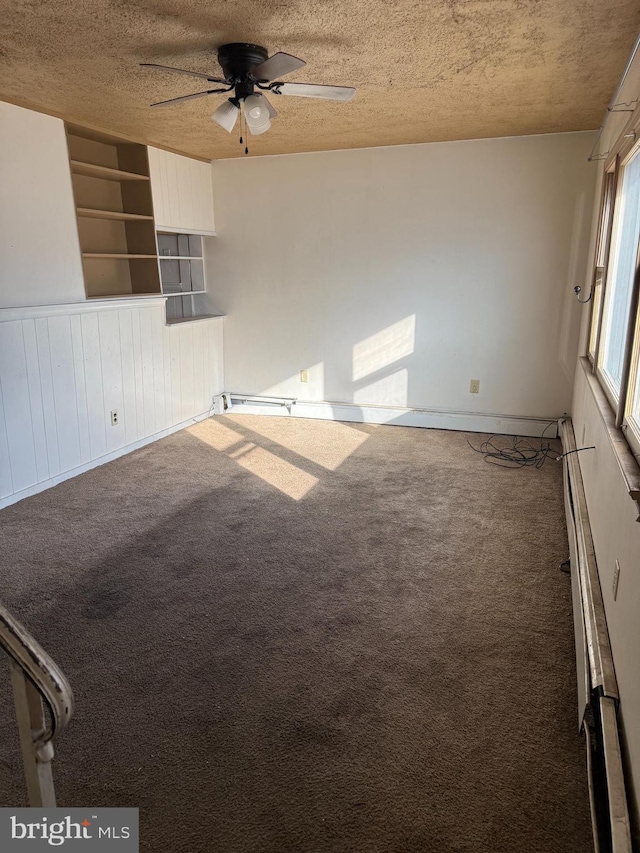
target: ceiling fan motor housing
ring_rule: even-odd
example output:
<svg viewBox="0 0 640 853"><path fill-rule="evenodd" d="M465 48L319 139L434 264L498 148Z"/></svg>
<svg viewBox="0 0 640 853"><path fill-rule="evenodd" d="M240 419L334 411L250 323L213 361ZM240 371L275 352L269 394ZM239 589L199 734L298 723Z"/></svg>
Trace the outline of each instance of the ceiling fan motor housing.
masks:
<svg viewBox="0 0 640 853"><path fill-rule="evenodd" d="M236 84L247 83L252 69L266 61L268 57L268 52L264 47L247 43L232 43L220 47L218 51L218 60L223 70L225 79Z"/></svg>

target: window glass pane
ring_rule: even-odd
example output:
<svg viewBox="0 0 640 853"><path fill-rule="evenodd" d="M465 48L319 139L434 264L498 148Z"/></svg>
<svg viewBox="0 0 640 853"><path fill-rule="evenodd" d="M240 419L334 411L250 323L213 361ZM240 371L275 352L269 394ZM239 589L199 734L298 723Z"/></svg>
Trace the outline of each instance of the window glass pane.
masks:
<svg viewBox="0 0 640 853"><path fill-rule="evenodd" d="M636 155L624 169L618 209L615 222L611 254L611 268L608 277L603 320L600 366L615 395L619 397L630 302L635 271L640 229L640 156Z"/></svg>

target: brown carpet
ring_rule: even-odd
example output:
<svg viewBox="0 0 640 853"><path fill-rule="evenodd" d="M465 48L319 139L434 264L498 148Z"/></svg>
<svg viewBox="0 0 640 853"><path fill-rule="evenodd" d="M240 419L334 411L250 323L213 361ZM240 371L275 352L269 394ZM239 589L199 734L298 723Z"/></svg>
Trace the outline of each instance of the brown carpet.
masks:
<svg viewBox="0 0 640 853"><path fill-rule="evenodd" d="M3 561L1 598L65 668L77 695L77 716L58 744L55 774L60 804L72 806L140 806L142 850L197 853L201 851L495 853L580 853L591 850L583 744L577 732L569 577L558 570L567 553L559 464L517 471L492 468L469 449L464 433L239 416L202 423L0 512ZM0 711L0 804L21 805L24 797L12 711L3 695Z"/></svg>

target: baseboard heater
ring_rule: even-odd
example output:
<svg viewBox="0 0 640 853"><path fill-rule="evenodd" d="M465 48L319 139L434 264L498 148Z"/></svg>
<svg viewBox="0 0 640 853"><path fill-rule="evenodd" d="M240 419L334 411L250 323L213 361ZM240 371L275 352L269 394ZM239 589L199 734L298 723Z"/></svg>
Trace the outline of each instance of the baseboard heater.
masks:
<svg viewBox="0 0 640 853"><path fill-rule="evenodd" d="M585 496L572 422L567 418L559 423L564 453L564 494L569 544L578 687L578 726L585 735L589 789L595 853L632 853L630 824L623 772L617 717L619 698Z"/></svg>
<svg viewBox="0 0 640 853"><path fill-rule="evenodd" d="M265 395L254 395L226 392L223 393L214 398L214 414L224 414L230 411L234 406L240 410L244 407L260 406L260 408L271 408L278 409L286 407L290 415L292 406L295 404L297 398L280 397Z"/></svg>

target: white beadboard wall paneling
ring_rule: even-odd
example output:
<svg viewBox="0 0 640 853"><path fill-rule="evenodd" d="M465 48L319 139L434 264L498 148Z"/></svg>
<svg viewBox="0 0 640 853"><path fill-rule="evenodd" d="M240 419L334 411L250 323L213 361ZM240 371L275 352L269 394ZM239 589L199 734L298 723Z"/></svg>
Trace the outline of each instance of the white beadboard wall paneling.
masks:
<svg viewBox="0 0 640 853"><path fill-rule="evenodd" d="M163 371L165 390L164 402L165 406L164 418L167 425L174 423L173 419L172 408L173 389L171 371L171 328L165 325L162 329L162 349Z"/></svg>
<svg viewBox="0 0 640 853"><path fill-rule="evenodd" d="M11 471L11 465L4 411L4 403L2 391L2 386L0 381L0 410L2 414L0 418L0 500L14 493Z"/></svg>
<svg viewBox="0 0 640 853"><path fill-rule="evenodd" d="M222 318L216 318L191 324L165 325L163 298L132 303L126 300L55 306L48 315L41 307L23 309L21 318L14 309L0 312L0 508L165 435L211 413L212 398L223 391ZM118 424L111 425L111 411L118 411Z"/></svg>
<svg viewBox="0 0 640 853"><path fill-rule="evenodd" d="M133 309L118 311L118 316L122 378L122 414L125 432L125 444L131 444L139 439L135 374L135 365L133 339Z"/></svg>
<svg viewBox="0 0 640 853"><path fill-rule="evenodd" d="M137 438L140 439L145 433L145 419L143 387L143 369L141 339L141 333L140 314L138 310L132 310L131 315L134 370L134 379L136 392L135 397L135 401Z"/></svg>
<svg viewBox="0 0 640 853"><path fill-rule="evenodd" d="M151 334L151 318L148 312L140 312L139 317L142 372L142 388L144 435L149 435L155 433L155 408L154 371Z"/></svg>
<svg viewBox="0 0 640 853"><path fill-rule="evenodd" d="M48 319L49 346L56 427L58 438L58 446L61 472L66 472L82 464L77 399L75 387L75 371L70 316L56 316Z"/></svg>
<svg viewBox="0 0 640 853"><path fill-rule="evenodd" d="M22 322L22 329L27 369L31 422L35 449L37 473L37 480L41 481L49 478L49 462L47 449L44 408L38 358L35 320L27 319Z"/></svg>
<svg viewBox="0 0 640 853"><path fill-rule="evenodd" d="M98 325L103 391L103 404L105 416L109 418L105 429L106 447L106 452L111 452L125 445L126 441L122 361L119 320L118 311L105 311L98 314ZM117 410L119 416L117 425L111 425L111 414L112 410Z"/></svg>
<svg viewBox="0 0 640 853"><path fill-rule="evenodd" d="M55 416L55 405L49 341L48 323L47 319L42 317L35 320L36 340L39 375L43 406L45 430L45 439L48 457L49 477L61 474L59 441ZM12 456L12 465L19 464L20 459ZM0 338L2 335L2 327L0 327Z"/></svg>
<svg viewBox="0 0 640 853"><path fill-rule="evenodd" d="M90 448L92 460L107 453L106 434L106 420L104 408L104 398L98 318L97 313L82 315L81 323L87 394L87 411L89 423Z"/></svg>
<svg viewBox="0 0 640 853"><path fill-rule="evenodd" d="M169 328L170 373L172 394L171 397L171 415L173 423L182 421L182 398L181 375L180 367L181 363L180 356L180 336L173 334L175 328Z"/></svg>
<svg viewBox="0 0 640 853"><path fill-rule="evenodd" d="M11 477L14 490L24 489L37 481L37 469L28 386L28 378L23 336L21 323L16 321L7 323L0 341L0 380L3 389L4 417L7 441L11 463Z"/></svg>
<svg viewBox="0 0 640 853"><path fill-rule="evenodd" d="M86 380L82 334L81 315L73 314L70 318L74 363L74 384L76 395L76 409L77 409L81 459L83 465L91 461L91 451L88 410Z"/></svg>
<svg viewBox="0 0 640 853"><path fill-rule="evenodd" d="M167 428L169 424L166 419L165 398L170 389L165 386L163 339L164 318L162 309L155 307L152 311L160 313L160 317L152 318L151 331L151 350L153 366L153 380L154 402L155 432L159 432Z"/></svg>

